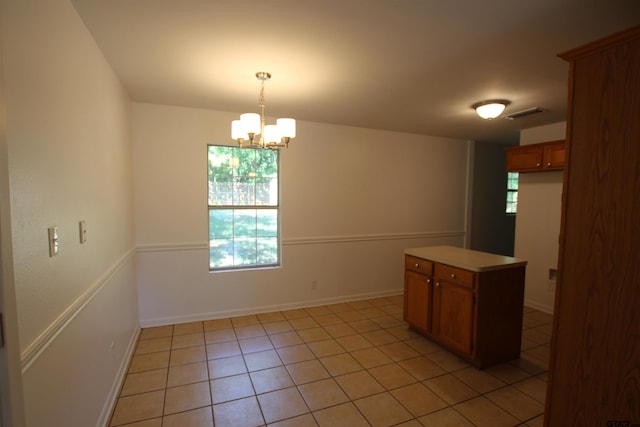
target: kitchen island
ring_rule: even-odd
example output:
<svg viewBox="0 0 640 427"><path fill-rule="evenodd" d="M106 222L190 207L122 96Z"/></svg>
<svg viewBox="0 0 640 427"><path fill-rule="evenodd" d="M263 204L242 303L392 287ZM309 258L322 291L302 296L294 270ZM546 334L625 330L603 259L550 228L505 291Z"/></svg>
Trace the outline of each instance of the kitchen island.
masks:
<svg viewBox="0 0 640 427"><path fill-rule="evenodd" d="M412 328L480 368L518 358L520 354L526 260L450 246L433 246L405 249L404 301L404 319Z"/></svg>

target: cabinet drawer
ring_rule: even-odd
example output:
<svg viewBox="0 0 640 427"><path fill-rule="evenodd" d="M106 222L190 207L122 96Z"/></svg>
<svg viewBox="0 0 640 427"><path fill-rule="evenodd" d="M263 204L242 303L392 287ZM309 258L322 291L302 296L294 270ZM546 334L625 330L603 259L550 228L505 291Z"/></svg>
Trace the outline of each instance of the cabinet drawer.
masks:
<svg viewBox="0 0 640 427"><path fill-rule="evenodd" d="M408 255L405 255L405 270L408 270L427 275L431 276L433 273L433 262L420 258Z"/></svg>
<svg viewBox="0 0 640 427"><path fill-rule="evenodd" d="M458 268L443 264L436 264L435 268L435 272L436 280L446 280L447 282L456 284L462 286L466 287L473 288L474 284L474 272Z"/></svg>

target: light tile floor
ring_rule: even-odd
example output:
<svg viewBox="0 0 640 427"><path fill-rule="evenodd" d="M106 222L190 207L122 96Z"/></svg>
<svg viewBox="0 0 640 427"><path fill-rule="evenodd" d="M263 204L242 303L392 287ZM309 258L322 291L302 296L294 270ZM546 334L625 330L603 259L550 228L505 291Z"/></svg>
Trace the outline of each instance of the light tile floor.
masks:
<svg viewBox="0 0 640 427"><path fill-rule="evenodd" d="M188 427L313 426L347 427L368 426L542 426L552 317L547 314L525 307L521 358L481 371L409 329L402 319L402 296L395 296L361 301L224 319L143 329L111 419L111 426L147 427L172 426Z"/></svg>

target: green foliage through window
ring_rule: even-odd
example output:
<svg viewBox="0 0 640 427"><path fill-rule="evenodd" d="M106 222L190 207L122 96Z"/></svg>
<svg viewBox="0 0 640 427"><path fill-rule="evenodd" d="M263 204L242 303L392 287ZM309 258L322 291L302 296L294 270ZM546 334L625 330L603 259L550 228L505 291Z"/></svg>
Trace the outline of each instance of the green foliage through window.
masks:
<svg viewBox="0 0 640 427"><path fill-rule="evenodd" d="M273 266L279 265L280 252L279 245L279 164L278 151L208 145L208 189L210 270Z"/></svg>
<svg viewBox="0 0 640 427"><path fill-rule="evenodd" d="M507 172L507 190L506 209L506 213L514 214L517 213L518 187L519 173L515 172Z"/></svg>

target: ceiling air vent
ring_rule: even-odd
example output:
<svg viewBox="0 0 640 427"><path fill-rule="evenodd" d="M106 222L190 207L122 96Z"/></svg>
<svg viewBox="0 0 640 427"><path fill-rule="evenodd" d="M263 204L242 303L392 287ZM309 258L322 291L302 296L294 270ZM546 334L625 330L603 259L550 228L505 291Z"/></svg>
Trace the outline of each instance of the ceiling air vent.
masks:
<svg viewBox="0 0 640 427"><path fill-rule="evenodd" d="M512 120L539 113L543 111L540 107L535 107L530 109L524 110L507 115L504 118L511 120Z"/></svg>

